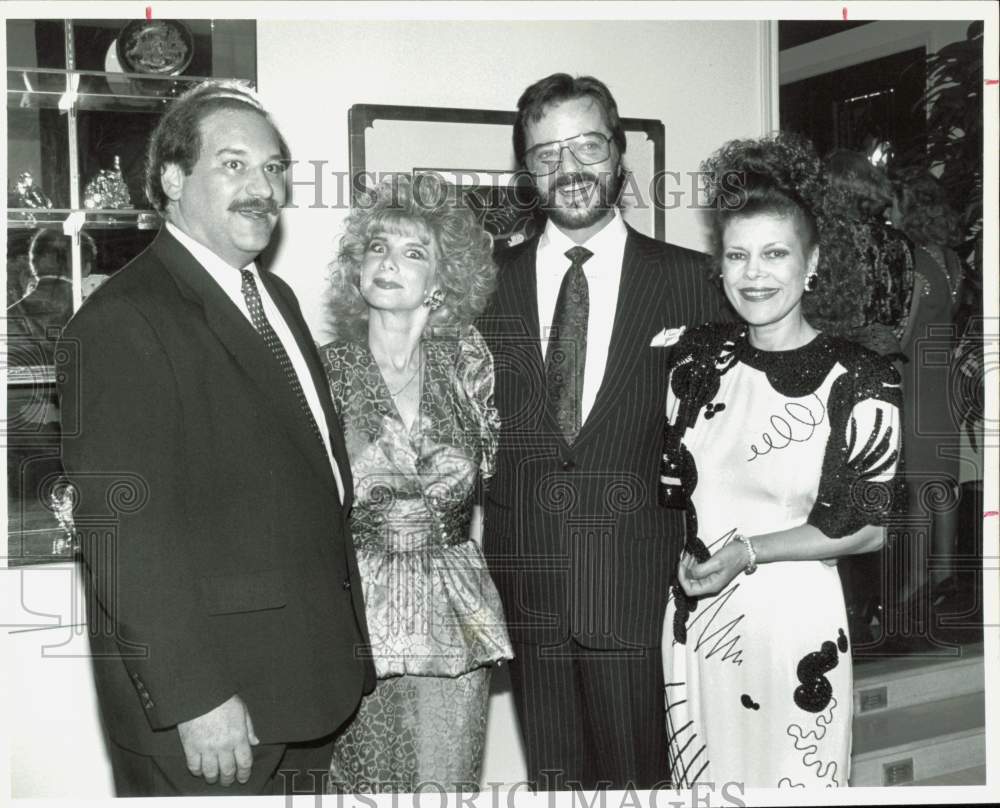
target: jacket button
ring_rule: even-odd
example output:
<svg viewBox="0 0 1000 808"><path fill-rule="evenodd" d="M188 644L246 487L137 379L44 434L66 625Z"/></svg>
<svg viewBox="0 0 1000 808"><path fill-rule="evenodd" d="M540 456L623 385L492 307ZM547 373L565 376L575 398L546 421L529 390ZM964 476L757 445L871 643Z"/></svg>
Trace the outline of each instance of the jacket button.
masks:
<svg viewBox="0 0 1000 808"><path fill-rule="evenodd" d="M562 469L567 471L575 468L575 463L571 460L565 460L562 464Z"/></svg>
<svg viewBox="0 0 1000 808"><path fill-rule="evenodd" d="M345 578L342 583L342 587L344 591L352 589L351 588L351 582L349 578Z"/></svg>

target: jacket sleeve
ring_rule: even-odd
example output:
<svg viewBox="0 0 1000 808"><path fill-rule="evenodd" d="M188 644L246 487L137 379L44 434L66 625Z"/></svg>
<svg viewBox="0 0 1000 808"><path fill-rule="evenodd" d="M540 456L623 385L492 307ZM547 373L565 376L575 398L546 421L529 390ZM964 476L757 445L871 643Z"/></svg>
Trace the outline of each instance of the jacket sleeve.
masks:
<svg viewBox="0 0 1000 808"><path fill-rule="evenodd" d="M187 514L184 494L188 470L184 449L184 409L171 359L148 320L132 302L117 298L92 299L65 330L57 358L57 379L63 416L63 463L77 496L74 518L96 602L90 604L90 630L113 638L152 728L167 728L207 712L237 692L236 680L215 647L198 577L212 571L193 568L191 548L214 539Z"/></svg>

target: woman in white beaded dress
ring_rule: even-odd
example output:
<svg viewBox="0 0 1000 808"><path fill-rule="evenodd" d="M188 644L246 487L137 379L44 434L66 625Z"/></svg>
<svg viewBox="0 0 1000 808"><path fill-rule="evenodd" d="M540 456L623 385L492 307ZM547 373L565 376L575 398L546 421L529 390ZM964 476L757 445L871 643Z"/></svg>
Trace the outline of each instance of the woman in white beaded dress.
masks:
<svg viewBox="0 0 1000 808"><path fill-rule="evenodd" d="M705 325L684 334L674 349L669 386L661 485L662 504L687 509L686 539L665 620L663 646L668 737L674 787L734 781L755 787L847 786L851 743L852 683L850 646L843 594L834 558L880 548L884 521L900 505L895 473L899 449L900 382L889 360L834 334L857 279L835 259L837 226L823 217L824 176L811 144L782 134L765 140L728 142L708 162L717 265L725 293L743 323Z"/></svg>
<svg viewBox="0 0 1000 808"><path fill-rule="evenodd" d="M336 339L321 349L330 387L342 421L354 482L354 503L350 521L362 582L377 685L335 742L329 790L342 793L412 791L429 782L439 791L478 788L492 667L512 655L499 598L478 546L479 508L475 504L478 483L491 475L499 419L492 401L494 377L492 356L472 323L485 306L496 281L489 236L446 184L430 174L412 179L401 175L382 185L349 215L334 269L332 311Z"/></svg>

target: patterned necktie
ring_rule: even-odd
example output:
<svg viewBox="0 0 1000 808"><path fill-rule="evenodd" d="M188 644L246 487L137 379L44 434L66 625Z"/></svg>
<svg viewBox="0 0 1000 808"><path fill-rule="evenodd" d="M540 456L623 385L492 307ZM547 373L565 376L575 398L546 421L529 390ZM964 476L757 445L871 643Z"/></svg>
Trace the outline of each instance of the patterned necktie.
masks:
<svg viewBox="0 0 1000 808"><path fill-rule="evenodd" d="M248 308L253 326L278 362L295 396L302 414L315 437L319 441L325 456L327 452L326 446L307 400L300 381L292 363L281 341L268 320L264 312L260 295L252 271L244 269L241 273L242 279L242 292Z"/></svg>
<svg viewBox="0 0 1000 808"><path fill-rule="evenodd" d="M548 398L561 431L570 445L574 442L582 426L582 396L586 356L589 307L589 288L582 266L594 253L580 246L576 246L564 253L571 263L563 278L555 306L545 362L546 387Z"/></svg>

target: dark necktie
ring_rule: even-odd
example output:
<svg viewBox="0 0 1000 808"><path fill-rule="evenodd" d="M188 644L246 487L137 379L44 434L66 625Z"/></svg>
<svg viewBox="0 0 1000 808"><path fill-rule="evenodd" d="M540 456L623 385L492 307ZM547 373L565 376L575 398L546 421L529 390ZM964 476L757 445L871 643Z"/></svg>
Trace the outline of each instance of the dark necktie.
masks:
<svg viewBox="0 0 1000 808"><path fill-rule="evenodd" d="M589 314L589 287L582 265L594 254L585 248L576 245L565 253L572 263L563 278L555 306L546 355L545 368L547 394L560 429L569 445L575 441L582 425L582 396L586 358L588 318Z"/></svg>
<svg viewBox="0 0 1000 808"><path fill-rule="evenodd" d="M245 269L240 271L242 276L242 292L248 308L253 326L278 362L295 396L302 414L314 435L321 445L324 455L328 454L326 446L305 395L300 381L292 363L281 341L268 320L264 312L261 299L253 273Z"/></svg>

